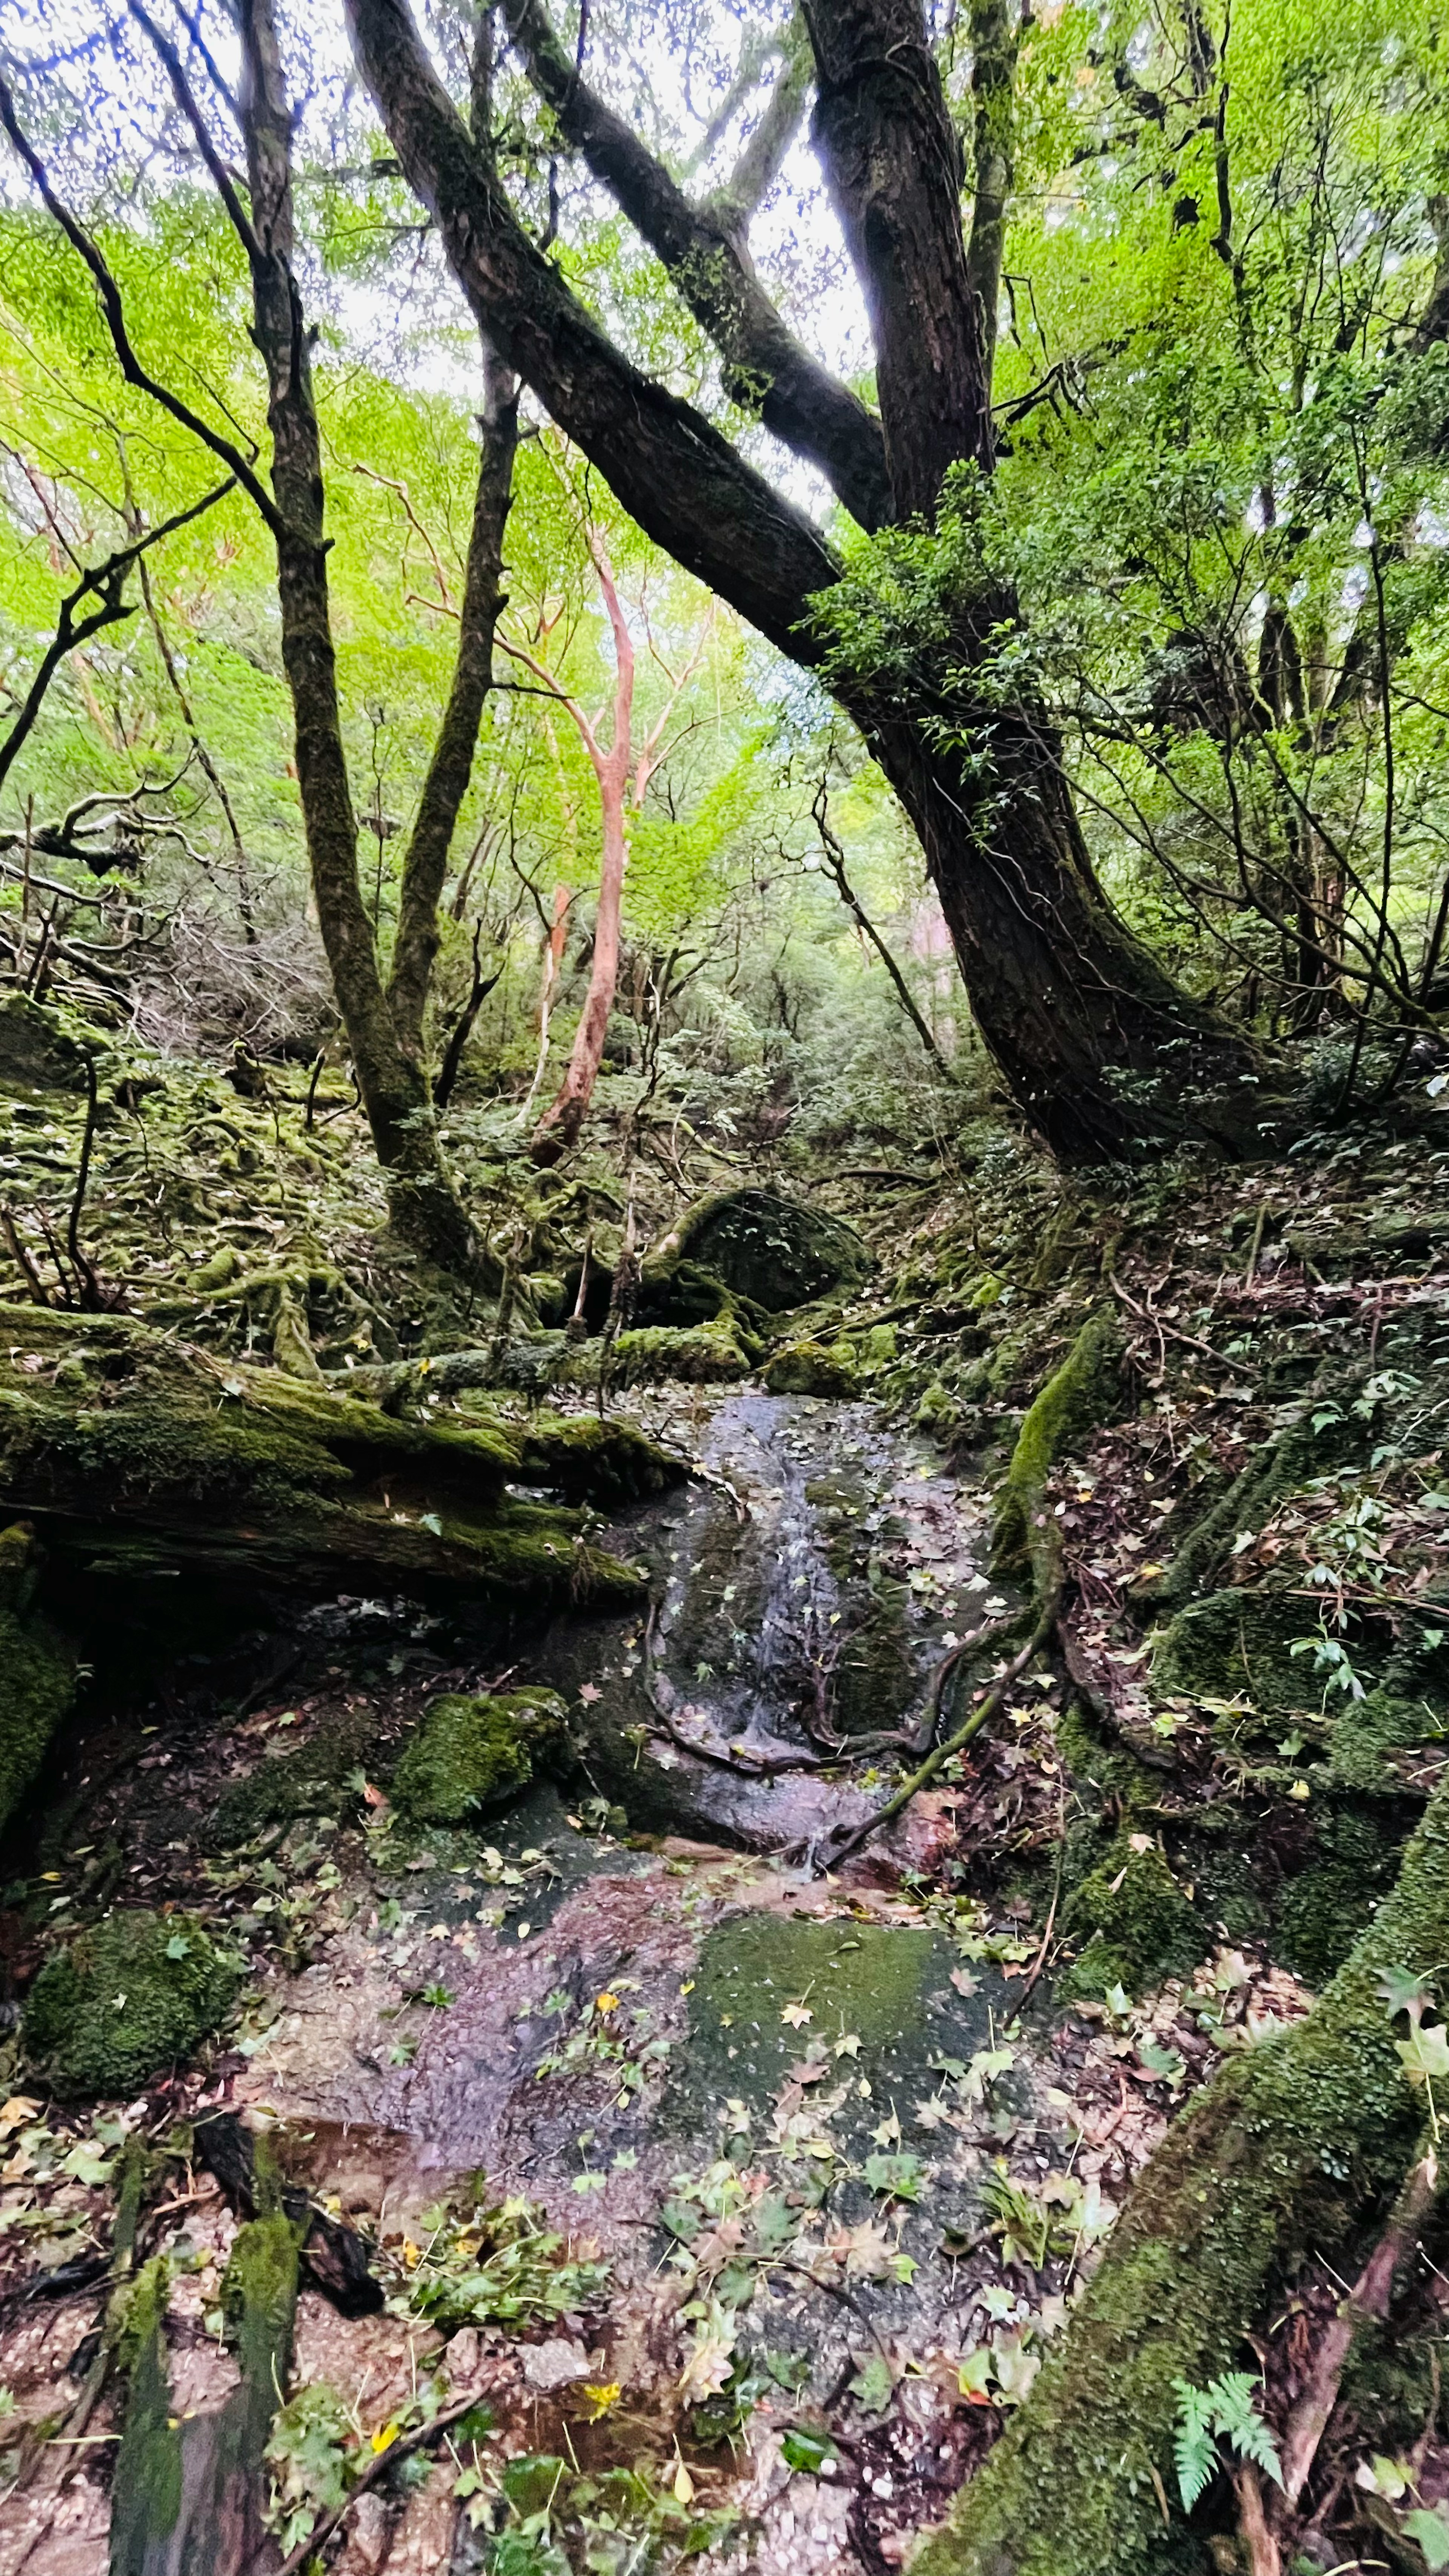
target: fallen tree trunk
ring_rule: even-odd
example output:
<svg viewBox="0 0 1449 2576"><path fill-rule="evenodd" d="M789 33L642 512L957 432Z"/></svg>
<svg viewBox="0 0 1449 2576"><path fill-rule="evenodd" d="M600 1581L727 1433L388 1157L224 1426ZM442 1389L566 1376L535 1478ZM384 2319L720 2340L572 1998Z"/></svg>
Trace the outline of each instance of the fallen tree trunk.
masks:
<svg viewBox="0 0 1449 2576"><path fill-rule="evenodd" d="M1066 2336L984 2467L913 2561L912 2576L1181 2576L1199 2564L1186 2523L1168 2504L1178 2380L1202 2387L1234 2362L1243 2337L1311 2245L1331 2253L1375 2223L1403 2182L1422 2124L1423 2106L1406 2077L1379 1980L1390 1967L1428 1977L1449 1957L1449 1783L1438 1790L1405 1854L1396 1889L1305 2021L1233 2058L1177 2121L1143 2171Z"/></svg>
<svg viewBox="0 0 1449 2576"><path fill-rule="evenodd" d="M523 1426L477 1412L466 1425L396 1417L315 1381L217 1359L133 1321L0 1306L0 1520L23 1516L46 1540L50 1582L89 1619L106 1576L143 1585L153 1606L160 1576L199 1575L236 1593L374 1589L480 1598L506 1610L621 1605L641 1597L635 1570L587 1543L575 1511L517 1500L510 1489L521 1482L580 1501L657 1493L683 1472L633 1426L536 1414Z"/></svg>

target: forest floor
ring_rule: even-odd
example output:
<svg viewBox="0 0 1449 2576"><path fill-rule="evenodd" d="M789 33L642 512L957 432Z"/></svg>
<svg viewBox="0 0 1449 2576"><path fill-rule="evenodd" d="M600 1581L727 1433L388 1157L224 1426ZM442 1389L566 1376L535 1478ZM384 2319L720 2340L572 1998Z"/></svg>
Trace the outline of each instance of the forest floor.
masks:
<svg viewBox="0 0 1449 2576"><path fill-rule="evenodd" d="M774 2571L894 2568L991 2449L1068 2320L1141 2165L1216 2065L1305 2015L1383 1893L1445 1759L1449 1190L1432 1119L1406 1131L1323 1132L1286 1163L1070 1186L997 1118L974 1116L950 1167L890 1147L845 1173L657 1154L639 1200L656 1235L696 1196L764 1178L857 1226L874 1255L866 1283L778 1318L720 1383L656 1377L610 1397L691 1473L672 1493L597 1516L593 1533L648 1576L639 1608L547 1619L403 1597L251 1600L215 1632L148 1617L105 1650L8 1841L1 1933L9 2033L0 2050L0 2575L86 2576L106 2564L114 2467L138 2377L110 2261L121 2200L144 2166L135 2258L161 2297L170 2418L193 2465L248 2365L228 2256L263 2189L206 2147L207 2115L234 2115L362 2257L374 2288L344 2300L308 2234L286 2403L271 2426L265 2480L274 2567L339 2523L326 2563L358 2576L496 2565L504 2576L622 2575L682 2552ZM338 1380L488 1342L497 1325L390 1249L356 1111L275 1068L252 1098L204 1068L150 1066L105 1085L75 1237L96 1280L173 1339ZM1286 2547L1308 2568L1449 2561L1449 2447L1438 2404L1448 2250L1427 2228L1388 2333L1345 2377ZM124 2098L52 2090L20 2015L40 1966L118 1910L144 1909L233 1964L215 2036ZM61 1044L53 1062L12 1061L0 1103L0 1178L29 1267L3 1277L15 1383L55 1370L15 1321L27 1297L82 1277L67 1242L87 1099ZM420 1823L393 1778L438 1697L549 1689L566 1709L568 1753L486 1817ZM555 1283L589 1227L606 1260L624 1192L603 1150L552 1184L481 1155L464 1179L524 1278ZM1031 1550L992 1559L992 1524L1028 1409L1095 1320L1112 1345L1110 1388L1032 1468L1026 1538L1059 1543L1065 1582L1054 1635L1030 1659ZM1340 2291L1325 2257L1260 2324L1261 2420L1281 2443ZM1006 1674L989 1723L885 1831L833 1866L830 1849L914 1766L900 1744L933 1691L951 1723ZM1262 2571L1230 2476L1218 2475L1176 2564ZM529 1417L509 1354L531 1347L526 1315L495 1344L494 1413ZM477 1389L426 1397L432 1423L478 1419ZM597 1398L554 1384L550 1404L583 1415Z"/></svg>

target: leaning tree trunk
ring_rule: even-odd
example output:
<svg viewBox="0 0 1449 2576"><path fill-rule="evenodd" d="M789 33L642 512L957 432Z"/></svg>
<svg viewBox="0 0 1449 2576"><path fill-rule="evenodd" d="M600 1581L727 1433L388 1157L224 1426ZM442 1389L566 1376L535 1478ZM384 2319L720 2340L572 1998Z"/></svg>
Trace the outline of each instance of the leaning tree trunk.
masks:
<svg viewBox="0 0 1449 2576"><path fill-rule="evenodd" d="M1183 993L1145 956L1097 889L1050 731L1029 708L990 714L989 778L978 774L982 708L944 702L937 685L884 705L869 673L830 682L876 753L920 834L981 1032L1035 1127L1063 1158L1090 1160L1161 1147L1183 1133L1246 1144L1257 1134L1256 1056L1244 1039ZM523 230L498 179L436 75L405 0L344 0L358 62L410 184L436 220L442 248L482 328L598 470L645 533L797 662L818 670L828 657L819 605L842 571L822 534L697 411L631 364ZM960 152L915 0L807 0L820 78L815 132L872 313L887 460L897 515L932 515L946 471L964 458L990 468L990 408L980 321L960 227ZM576 140L667 265L683 255L645 188L626 187L612 158L581 125ZM811 415L797 404L784 434L845 485ZM784 402L794 380L772 375L773 394Z"/></svg>
<svg viewBox="0 0 1449 2576"><path fill-rule="evenodd" d="M1099 890L1050 727L997 710L972 722L972 709L925 700L895 705L883 718L866 702L852 708L917 832L980 1033L1027 1118L1063 1161L1090 1165L1194 1135L1234 1151L1254 1142L1264 1109L1258 1052L1174 984L1132 937ZM942 735L962 741L962 754L942 748Z"/></svg>

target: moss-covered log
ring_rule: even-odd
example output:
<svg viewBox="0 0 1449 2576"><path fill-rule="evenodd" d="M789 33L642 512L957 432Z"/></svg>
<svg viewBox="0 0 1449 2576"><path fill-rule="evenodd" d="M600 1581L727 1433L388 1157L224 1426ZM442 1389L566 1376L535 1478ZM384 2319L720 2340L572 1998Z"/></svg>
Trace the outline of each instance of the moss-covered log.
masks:
<svg viewBox="0 0 1449 2576"><path fill-rule="evenodd" d="M612 1502L671 1482L681 1470L632 1428L536 1417L525 1427L479 1410L465 1426L385 1413L376 1405L279 1371L221 1362L137 1322L0 1307L0 1511L24 1512L74 1574L140 1577L195 1571L239 1587L322 1591L350 1586L478 1594L501 1601L627 1603L641 1588L633 1570L587 1544L572 1512L518 1501L510 1489L519 1483Z"/></svg>
<svg viewBox="0 0 1449 2576"><path fill-rule="evenodd" d="M1332 2253L1380 2213L1401 2182L1422 2124L1424 2106L1407 2081L1379 1981L1388 1968L1439 1976L1449 1952L1449 1784L1439 1789L1405 1855L1396 1888L1306 2021L1232 2058L1172 2128L1143 2171L1059 2352L1048 2361L1004 2438L913 2562L912 2576L1180 2576L1209 2564L1180 2515L1168 2508L1177 2379L1202 2387L1235 2361L1242 2340L1311 2244Z"/></svg>
<svg viewBox="0 0 1449 2576"><path fill-rule="evenodd" d="M110 2576L243 2576L260 2564L267 2542L262 2520L264 2452L290 2366L298 2277L297 2232L279 2209L243 2225L235 2240L223 2284L223 2303L242 2378L219 2409L182 2418L172 2412L165 2325L168 2279L164 2257L150 2263L137 2279L126 2341L131 2353L131 2388L112 2494Z"/></svg>
<svg viewBox="0 0 1449 2576"><path fill-rule="evenodd" d="M992 1569L1001 1575L1032 1575L1038 1597L1045 1598L1055 1584L1058 1550L1043 1508L1046 1481L1056 1463L1082 1437L1110 1417L1118 1399L1122 1335L1113 1313L1100 1311L1084 1323L1066 1360L1044 1385L1024 1417L998 1501L992 1541Z"/></svg>

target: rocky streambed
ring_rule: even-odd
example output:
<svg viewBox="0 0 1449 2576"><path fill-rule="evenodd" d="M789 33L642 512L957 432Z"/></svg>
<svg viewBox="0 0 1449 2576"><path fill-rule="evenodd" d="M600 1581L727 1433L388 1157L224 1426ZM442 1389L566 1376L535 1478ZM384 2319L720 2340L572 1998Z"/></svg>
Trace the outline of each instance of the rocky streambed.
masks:
<svg viewBox="0 0 1449 2576"><path fill-rule="evenodd" d="M1154 2133L1146 2104L1098 2151L1065 2111L1064 2070L1015 2017L1039 1940L1001 1856L1034 1830L1010 1763L943 1780L839 1873L819 1867L825 1838L878 1803L951 1647L1005 1606L982 1569L983 1498L866 1403L687 1386L645 1396L646 1429L691 1463L689 1479L590 1524L591 1559L638 1570L626 1605L560 1610L542 1631L463 1594L432 1608L356 1591L193 1640L153 1686L92 1695L11 1862L4 1935L16 1993L46 1942L74 1923L64 2006L12 2042L0 2243L9 2498L0 2507L0 2567L83 2572L105 2564L114 2495L127 2568L280 2562L351 2497L330 2562L356 2571L507 2560L613 2567L701 2549L784 2567L893 2564L985 2447L1063 2312L1057 2283L1090 2255L1103 2201ZM159 1975L220 1961L210 2032L189 2057L136 2027L142 1985L104 1940L160 1920ZM478 1698L520 1712L521 1770L476 1807L448 1788ZM278 2189L304 2249L295 2319L246 2288ZM360 2250L365 2312L344 2314L307 2228L318 2210ZM998 2270L1008 2192L1035 2213L1037 2269ZM112 2099L89 2100L108 2043L136 2040ZM483 2408L442 2439L427 2421L473 2388ZM1025 1757L1041 1707L1028 1687L1005 1752ZM132 2253L106 2268L130 2176ZM276 2385L247 2409L260 2351Z"/></svg>

